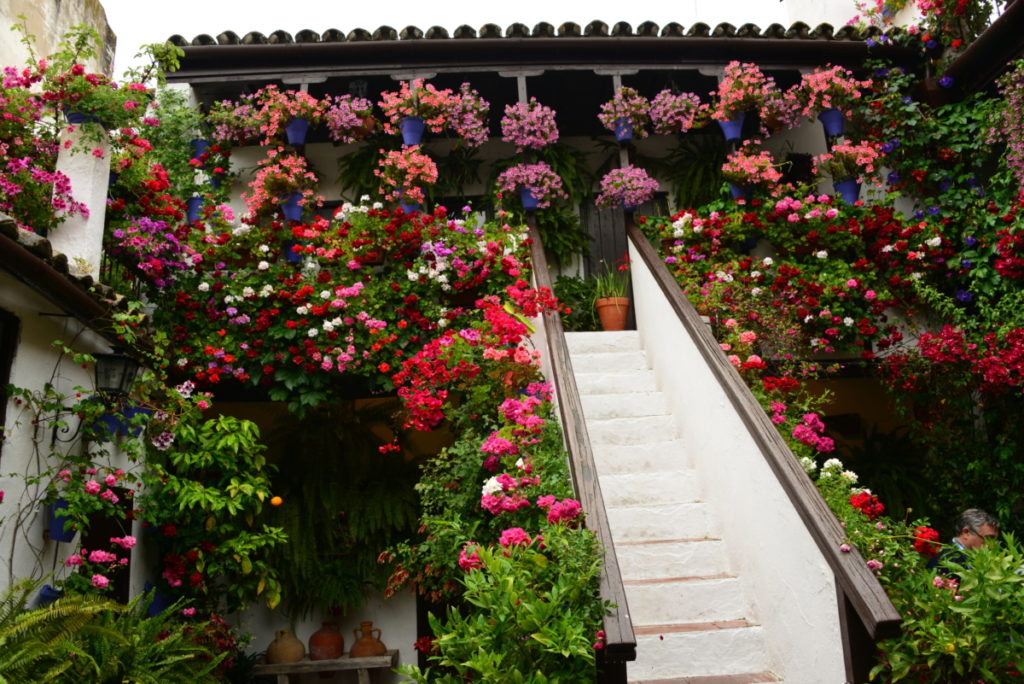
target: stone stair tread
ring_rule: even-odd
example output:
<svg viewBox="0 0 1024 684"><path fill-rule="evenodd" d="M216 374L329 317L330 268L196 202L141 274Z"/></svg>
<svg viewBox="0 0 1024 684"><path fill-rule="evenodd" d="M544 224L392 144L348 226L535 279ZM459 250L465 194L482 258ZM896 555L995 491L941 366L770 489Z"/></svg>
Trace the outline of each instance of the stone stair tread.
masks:
<svg viewBox="0 0 1024 684"><path fill-rule="evenodd" d="M623 507L654 504L698 502L703 500L700 484L693 469L676 469L678 470L655 472L628 472L601 474L599 480L606 507Z"/></svg>
<svg viewBox="0 0 1024 684"><path fill-rule="evenodd" d="M571 353L585 353L593 351L605 351L621 349L637 350L641 348L639 333L635 330L625 331L576 332L566 333L565 337Z"/></svg>
<svg viewBox="0 0 1024 684"><path fill-rule="evenodd" d="M726 675L716 675L661 679L629 680L628 684L758 684L783 681L771 672L761 672L757 673L746 673Z"/></svg>
<svg viewBox="0 0 1024 684"><path fill-rule="evenodd" d="M686 682L692 680L705 684L719 680L722 684L743 682L743 679L731 680L727 677L758 675L769 675L773 678L750 681L779 681L770 671L768 657L763 647L763 628L757 624L732 628L667 631L636 635L638 660L627 664L627 681L632 682L666 681L673 682Z"/></svg>
<svg viewBox="0 0 1024 684"><path fill-rule="evenodd" d="M670 472L691 467L682 440L666 441L648 442L637 444L617 444L613 445L591 444L599 475L641 472Z"/></svg>
<svg viewBox="0 0 1024 684"><path fill-rule="evenodd" d="M613 372L620 373L624 372L641 371L651 372L645 355L642 350L627 351L601 352L579 354L575 353L571 355L571 363L575 373L600 373Z"/></svg>

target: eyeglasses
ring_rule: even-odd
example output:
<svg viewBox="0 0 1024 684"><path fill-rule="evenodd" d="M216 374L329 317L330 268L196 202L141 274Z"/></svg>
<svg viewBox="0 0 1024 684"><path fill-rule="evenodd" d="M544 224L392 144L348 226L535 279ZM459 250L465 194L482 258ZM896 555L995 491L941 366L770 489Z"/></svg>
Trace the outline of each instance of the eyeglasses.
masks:
<svg viewBox="0 0 1024 684"><path fill-rule="evenodd" d="M986 535L981 534L975 530L969 528L969 531L976 536L977 536L986 542L994 540L998 538L998 533Z"/></svg>

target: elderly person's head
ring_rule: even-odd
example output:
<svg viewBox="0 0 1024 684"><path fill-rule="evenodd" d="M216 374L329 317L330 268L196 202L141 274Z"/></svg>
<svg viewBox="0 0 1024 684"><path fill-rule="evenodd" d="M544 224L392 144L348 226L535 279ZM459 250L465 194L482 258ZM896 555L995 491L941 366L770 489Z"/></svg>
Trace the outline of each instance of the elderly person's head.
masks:
<svg viewBox="0 0 1024 684"><path fill-rule="evenodd" d="M984 510L973 508L964 511L957 519L955 523L955 539L967 549L976 549L982 547L987 540L996 538L999 533L999 522Z"/></svg>

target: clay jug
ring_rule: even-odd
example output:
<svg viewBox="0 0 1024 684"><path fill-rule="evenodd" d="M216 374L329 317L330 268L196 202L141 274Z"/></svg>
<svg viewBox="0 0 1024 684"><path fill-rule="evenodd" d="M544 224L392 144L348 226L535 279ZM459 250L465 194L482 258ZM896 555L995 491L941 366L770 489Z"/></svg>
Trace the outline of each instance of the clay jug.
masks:
<svg viewBox="0 0 1024 684"><path fill-rule="evenodd" d="M313 633L309 640L309 655L311 660L326 660L339 658L344 655L344 639L335 623L324 621L320 629Z"/></svg>
<svg viewBox="0 0 1024 684"><path fill-rule="evenodd" d="M302 642L295 637L288 628L275 631L275 640L267 647L267 661L271 664L279 664L296 662L303 659L305 652Z"/></svg>
<svg viewBox="0 0 1024 684"><path fill-rule="evenodd" d="M354 658L384 655L387 649L385 645L378 639L382 630L372 627L372 621L363 621L360 628L353 629L353 631L357 638L350 651L350 657Z"/></svg>

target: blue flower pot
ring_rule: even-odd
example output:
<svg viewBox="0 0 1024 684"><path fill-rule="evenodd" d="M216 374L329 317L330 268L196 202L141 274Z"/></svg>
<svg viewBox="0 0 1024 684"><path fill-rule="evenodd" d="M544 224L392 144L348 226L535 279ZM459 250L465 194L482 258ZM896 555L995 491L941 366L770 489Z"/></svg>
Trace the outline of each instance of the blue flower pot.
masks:
<svg viewBox="0 0 1024 684"><path fill-rule="evenodd" d="M741 199L749 200L753 194L753 186L749 185L738 185L731 183L728 183L731 195L733 199Z"/></svg>
<svg viewBox="0 0 1024 684"><path fill-rule="evenodd" d="M406 213L411 213L420 210L420 205L417 203L406 203L400 201L398 204L401 209Z"/></svg>
<svg viewBox="0 0 1024 684"><path fill-rule="evenodd" d="M857 201L859 197L861 184L854 179L845 179L838 181L834 181L834 186L835 190L843 199L846 203L851 204Z"/></svg>
<svg viewBox="0 0 1024 684"><path fill-rule="evenodd" d="M831 108L822 111L818 115L819 120L822 122L826 136L831 137L842 135L844 131L844 113L839 109L835 108Z"/></svg>
<svg viewBox="0 0 1024 684"><path fill-rule="evenodd" d="M204 200L200 197L192 197L186 200L187 214L187 222L190 224L199 220L202 206Z"/></svg>
<svg viewBox="0 0 1024 684"><path fill-rule="evenodd" d="M155 617L169 608L174 603L150 582L146 581L143 588L145 593L152 592L152 599L147 609L147 615L150 617Z"/></svg>
<svg viewBox="0 0 1024 684"><path fill-rule="evenodd" d="M289 145L304 145L310 126L309 120L300 118L293 118L286 124L285 131L287 141Z"/></svg>
<svg viewBox="0 0 1024 684"><path fill-rule="evenodd" d="M191 142L192 150L191 159L196 160L200 159L203 154L207 151L210 145L208 140L196 138L189 141Z"/></svg>
<svg viewBox="0 0 1024 684"><path fill-rule="evenodd" d="M725 121L717 121L724 135L726 141L737 141L741 139L743 126L746 116L746 112L740 112L736 118Z"/></svg>
<svg viewBox="0 0 1024 684"><path fill-rule="evenodd" d="M49 537L51 540L59 542L69 542L74 539L76 532L74 529L65 529L66 513L62 512L68 508L68 503L66 499L61 498L47 506L47 518Z"/></svg>
<svg viewBox="0 0 1024 684"><path fill-rule="evenodd" d="M284 249L283 251L285 259L288 263L296 264L302 261L302 255L294 251L293 247L299 244L297 240L289 239L284 242Z"/></svg>
<svg viewBox="0 0 1024 684"><path fill-rule="evenodd" d="M36 596L35 607L41 608L51 604L64 596L63 590L57 589L48 584L44 584Z"/></svg>
<svg viewBox="0 0 1024 684"><path fill-rule="evenodd" d="M100 123L100 119L97 116L73 110L69 107L65 106L62 110L69 124L78 125L89 123Z"/></svg>
<svg viewBox="0 0 1024 684"><path fill-rule="evenodd" d="M634 128L631 119L625 117L616 120L615 123L614 133L617 141L622 142L632 140L634 136Z"/></svg>
<svg viewBox="0 0 1024 684"><path fill-rule="evenodd" d="M622 210L626 213L629 214L633 214L638 207L638 205L634 204L630 204L624 201L620 202Z"/></svg>
<svg viewBox="0 0 1024 684"><path fill-rule="evenodd" d="M125 409L123 414L124 420L121 424L121 434L135 437L139 436L149 418L154 413L152 409L141 407L132 406ZM138 421L134 420L137 416L143 416Z"/></svg>
<svg viewBox="0 0 1024 684"><path fill-rule="evenodd" d="M302 198L302 193L298 192L294 192L282 197L281 210L286 220L293 221L301 221L303 213L303 207L299 203Z"/></svg>
<svg viewBox="0 0 1024 684"><path fill-rule="evenodd" d="M520 187L519 190L520 198L523 209L527 211L532 211L538 208L540 200L533 195L531 189L528 187Z"/></svg>
<svg viewBox="0 0 1024 684"><path fill-rule="evenodd" d="M416 145L420 144L424 135L426 127L425 121L419 117L405 117L400 120L399 124L404 144L408 146Z"/></svg>

